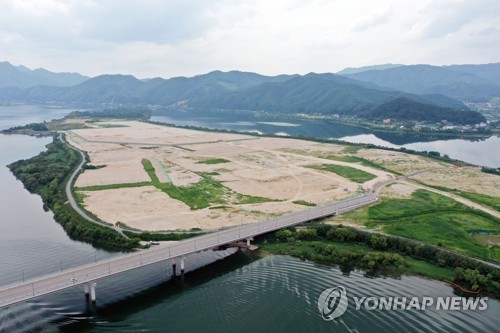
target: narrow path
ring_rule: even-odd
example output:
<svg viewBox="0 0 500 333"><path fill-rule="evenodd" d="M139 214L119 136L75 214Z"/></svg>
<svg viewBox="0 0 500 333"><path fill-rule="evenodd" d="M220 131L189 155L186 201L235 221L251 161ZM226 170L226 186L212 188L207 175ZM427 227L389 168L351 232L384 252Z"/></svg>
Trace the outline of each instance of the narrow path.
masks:
<svg viewBox="0 0 500 333"><path fill-rule="evenodd" d="M82 159L81 163L77 166L71 175L66 185L65 191L69 202L73 209L81 216L90 222L106 227L111 228L115 230L123 236L123 237L128 238L123 232L121 228L115 225L111 225L97 220L90 216L84 211L80 208L73 195L71 187L75 178L78 174L82 168L85 163L85 156L83 152L76 148L68 144L64 139L63 134L59 134L59 138L65 145L71 149L77 151L81 155Z"/></svg>

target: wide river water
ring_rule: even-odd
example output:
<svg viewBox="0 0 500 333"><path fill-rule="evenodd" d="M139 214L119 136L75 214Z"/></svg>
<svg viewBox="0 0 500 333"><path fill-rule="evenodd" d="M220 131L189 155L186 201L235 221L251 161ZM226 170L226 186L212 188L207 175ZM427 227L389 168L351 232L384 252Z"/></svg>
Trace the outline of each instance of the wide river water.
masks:
<svg viewBox="0 0 500 333"><path fill-rule="evenodd" d="M309 262L286 256L270 256L258 259L239 252L232 255L230 251L212 253L208 252L189 257L185 266L189 272L185 277L172 279L172 273L168 263L154 265L97 282L97 306L92 306L84 300L82 287L76 287L5 308L0 309L0 332L256 332L497 332L500 325L500 302L490 299L486 311L438 311L430 308L424 311L380 311L356 310L352 297L386 296L454 296L454 290L445 283L414 277L368 277L361 271L354 271L347 274L333 266ZM54 220L51 213L43 211L40 197L28 193L5 166L18 159L31 157L42 151L50 139L21 136L0 136L0 208L2 212L0 220L0 286L59 270L124 254L95 248L87 244L71 240ZM61 117L71 110L26 106L0 107L0 128ZM316 301L324 289L338 286L346 286L350 303L347 312L335 322L324 321L317 309ZM274 123L261 125L280 129L300 127ZM215 260L213 265L193 270Z"/></svg>

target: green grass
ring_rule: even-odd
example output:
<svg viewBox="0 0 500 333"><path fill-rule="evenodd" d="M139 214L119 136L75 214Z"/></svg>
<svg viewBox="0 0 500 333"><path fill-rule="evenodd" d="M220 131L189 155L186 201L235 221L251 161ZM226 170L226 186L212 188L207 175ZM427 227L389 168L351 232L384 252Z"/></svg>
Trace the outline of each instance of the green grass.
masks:
<svg viewBox="0 0 500 333"><path fill-rule="evenodd" d="M118 184L100 185L96 185L83 187L79 187L75 188L75 191L97 191L114 189L127 188L150 186L152 185L152 182L138 182L136 183L124 183Z"/></svg>
<svg viewBox="0 0 500 333"><path fill-rule="evenodd" d="M257 196L245 195L237 193L236 195L237 197L235 202L233 203L240 204L246 204L263 203L267 202L278 201L273 199Z"/></svg>
<svg viewBox="0 0 500 333"><path fill-rule="evenodd" d="M413 259L414 258L405 257L406 262L407 260L408 266L406 269L406 273L417 275L425 276L430 278L444 280L453 281L455 277L454 270L448 267L441 267L425 261Z"/></svg>
<svg viewBox="0 0 500 333"><path fill-rule="evenodd" d="M307 206L316 206L316 204L311 202L308 202L304 200L296 200L292 202L295 204Z"/></svg>
<svg viewBox="0 0 500 333"><path fill-rule="evenodd" d="M201 209L209 207L214 204L216 205L237 204L243 204L258 203L272 201L271 199L261 197L239 194L224 186L221 182L214 179L207 173L198 173L202 178L199 182L188 186L176 186L171 183L161 183L156 175L154 167L149 160L143 158L142 163L151 180L151 184L164 192L172 198L183 202L193 210Z"/></svg>
<svg viewBox="0 0 500 333"><path fill-rule="evenodd" d="M473 237L472 233L479 231L488 231L496 234L500 233L500 220L481 211L475 210L442 195L424 190L417 190L412 195L412 199L384 199L379 203L368 208L366 214L357 216L358 220L369 227L380 229L390 234L413 239L436 245L440 245L456 250L490 259L499 260L497 249L494 247L490 249Z"/></svg>
<svg viewBox="0 0 500 333"><path fill-rule="evenodd" d="M366 148L361 146L356 146L348 145L350 146L346 146L343 150L343 153L354 154L355 154L360 150Z"/></svg>
<svg viewBox="0 0 500 333"><path fill-rule="evenodd" d="M211 158L213 159L208 159L197 162L197 163L202 164L215 164L228 163L231 161L223 158Z"/></svg>
<svg viewBox="0 0 500 333"><path fill-rule="evenodd" d="M355 182L362 183L376 178L376 176L370 173L354 168L345 166L341 166L328 164L322 164L320 165L315 165L305 166L308 168L326 171L338 174L340 176L348 179Z"/></svg>

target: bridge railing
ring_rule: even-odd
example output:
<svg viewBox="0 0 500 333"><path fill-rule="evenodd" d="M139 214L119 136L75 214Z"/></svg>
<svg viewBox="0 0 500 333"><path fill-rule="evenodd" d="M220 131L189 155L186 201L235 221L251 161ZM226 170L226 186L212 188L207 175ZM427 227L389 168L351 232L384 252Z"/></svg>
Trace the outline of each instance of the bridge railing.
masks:
<svg viewBox="0 0 500 333"><path fill-rule="evenodd" d="M373 194L363 194L359 196L339 201L301 211L267 219L260 222L242 225L221 231L180 241L170 245L157 247L107 260L90 263L76 268L63 270L62 264L60 270L52 274L16 283L0 288L0 307L77 285L89 282L140 267L170 259L176 258L199 251L206 250L243 239L247 239L261 234L270 232L323 217L340 213L347 210L374 202L378 199Z"/></svg>

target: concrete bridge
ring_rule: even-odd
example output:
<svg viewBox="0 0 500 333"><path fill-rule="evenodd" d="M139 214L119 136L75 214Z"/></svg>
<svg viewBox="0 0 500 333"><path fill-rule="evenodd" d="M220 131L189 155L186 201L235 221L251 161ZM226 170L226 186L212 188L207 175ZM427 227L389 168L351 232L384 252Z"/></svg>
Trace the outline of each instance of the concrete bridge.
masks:
<svg viewBox="0 0 500 333"><path fill-rule="evenodd" d="M96 281L104 278L148 265L164 261L171 260L175 275L177 262L179 262L181 274L184 270L185 256L192 253L213 249L228 244L244 240L249 244L253 237L320 218L340 214L375 202L379 199L371 192L354 197L301 211L254 223L244 225L177 242L168 246L157 247L120 257L54 273L18 283L0 287L0 308L78 285L84 285L85 294L91 298L92 302L96 302Z"/></svg>

